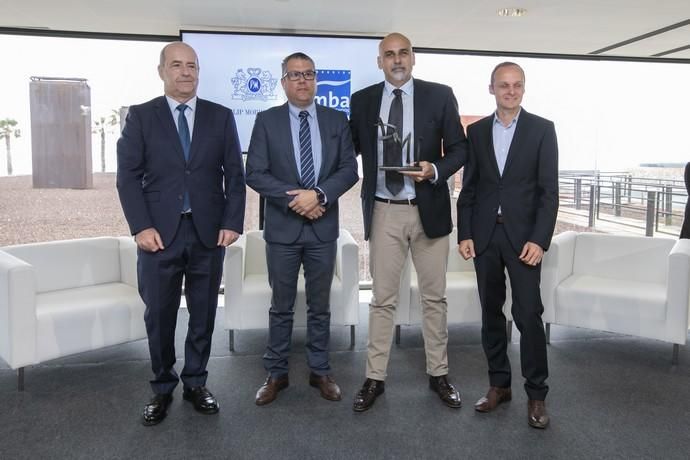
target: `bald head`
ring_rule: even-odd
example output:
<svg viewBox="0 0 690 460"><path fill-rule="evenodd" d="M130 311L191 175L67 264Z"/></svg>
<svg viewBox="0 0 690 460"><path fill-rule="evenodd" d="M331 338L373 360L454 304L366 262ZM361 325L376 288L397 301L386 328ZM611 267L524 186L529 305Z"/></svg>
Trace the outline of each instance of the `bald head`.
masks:
<svg viewBox="0 0 690 460"><path fill-rule="evenodd" d="M404 35L400 33L394 32L389 34L380 41L379 46L379 54L381 55L383 50L392 42L397 42L406 44L407 47L412 48L411 41Z"/></svg>
<svg viewBox="0 0 690 460"><path fill-rule="evenodd" d="M193 48L188 44L181 41L174 41L176 42L171 42L164 46L161 50L159 60L159 68L164 67L167 53L169 50L181 47L185 48L189 50L194 54L197 66L198 68L198 58Z"/></svg>

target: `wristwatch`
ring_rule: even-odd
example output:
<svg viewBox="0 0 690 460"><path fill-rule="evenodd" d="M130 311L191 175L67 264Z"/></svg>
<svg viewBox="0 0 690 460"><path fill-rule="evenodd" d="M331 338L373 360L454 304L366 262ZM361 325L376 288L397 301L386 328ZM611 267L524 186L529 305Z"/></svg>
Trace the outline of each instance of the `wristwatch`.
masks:
<svg viewBox="0 0 690 460"><path fill-rule="evenodd" d="M316 187L315 186L312 190L316 192L318 201L320 205L325 205L326 201L326 197L324 193L320 188Z"/></svg>

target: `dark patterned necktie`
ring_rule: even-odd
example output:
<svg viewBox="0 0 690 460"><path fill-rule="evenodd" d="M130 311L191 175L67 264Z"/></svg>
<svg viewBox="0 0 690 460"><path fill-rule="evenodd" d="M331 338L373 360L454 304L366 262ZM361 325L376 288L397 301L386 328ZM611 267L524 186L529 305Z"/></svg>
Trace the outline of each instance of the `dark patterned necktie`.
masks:
<svg viewBox="0 0 690 460"><path fill-rule="evenodd" d="M179 111L178 118L178 132L184 155L185 161L188 163L189 159L191 142L189 126L185 114L185 110L189 107L185 104L179 104L176 109ZM183 207L182 211L186 211L190 210L190 201L188 192L185 189L184 196Z"/></svg>
<svg viewBox="0 0 690 460"><path fill-rule="evenodd" d="M385 140L383 146L384 150L383 155L383 161L385 166L402 166L403 117L402 91L396 87L393 91L395 97L391 104L388 121L388 124L395 126L395 129L388 127L387 135L392 135L394 131L398 133L399 143L392 138ZM385 176L386 187L394 197L403 189L403 177L400 173L392 171L386 171Z"/></svg>
<svg viewBox="0 0 690 460"><path fill-rule="evenodd" d="M299 113L300 123L299 134L300 154L301 176L302 185L304 189L312 189L315 185L315 171L312 151L310 129L308 118L309 114L306 110Z"/></svg>

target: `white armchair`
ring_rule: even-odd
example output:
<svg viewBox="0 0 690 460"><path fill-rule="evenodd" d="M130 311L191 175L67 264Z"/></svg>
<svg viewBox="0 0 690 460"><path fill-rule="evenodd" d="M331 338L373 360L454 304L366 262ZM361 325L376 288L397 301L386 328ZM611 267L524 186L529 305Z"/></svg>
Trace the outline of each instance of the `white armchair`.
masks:
<svg viewBox="0 0 690 460"><path fill-rule="evenodd" d="M240 237L237 242L227 248L224 265L225 281L225 327L229 332L230 351L234 350L234 331L249 329L267 329L269 322L269 311L271 299L271 290L268 281L265 246L262 230L248 232ZM358 245L347 230L340 229L340 235L338 239L335 272L330 294L331 324L350 326L351 348L354 347L355 327L359 322L359 274ZM306 300L303 274L300 274L295 305L294 326L306 326Z"/></svg>
<svg viewBox="0 0 690 460"><path fill-rule="evenodd" d="M145 338L146 332L143 318L145 307L138 293L136 269L136 246L131 238L101 237L10 246L0 249L0 355L12 369L18 370L18 389L23 391L24 379L24 367L60 357Z"/></svg>
<svg viewBox="0 0 690 460"><path fill-rule="evenodd" d="M688 313L690 302L690 240L573 232L569 231L555 236L543 262L544 273L542 286L545 308L555 324L588 328L660 340L673 343L673 364L678 362L678 346L686 343L688 328Z"/></svg>

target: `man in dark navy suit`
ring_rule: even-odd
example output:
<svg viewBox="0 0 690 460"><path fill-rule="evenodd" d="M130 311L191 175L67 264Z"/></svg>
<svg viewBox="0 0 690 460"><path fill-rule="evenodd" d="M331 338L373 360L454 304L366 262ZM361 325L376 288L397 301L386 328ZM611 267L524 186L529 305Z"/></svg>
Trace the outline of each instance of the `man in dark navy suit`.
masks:
<svg viewBox="0 0 690 460"><path fill-rule="evenodd" d="M339 232L339 214L338 199L358 181L357 168L347 118L343 112L315 104L316 80L315 64L307 54L296 52L283 59L281 84L289 101L258 114L253 129L247 159L247 183L266 200L264 234L268 272L272 293L269 315L269 341L263 359L268 376L257 392L255 400L257 405L264 405L276 400L279 391L289 386L288 361L299 270L303 266L307 303L307 358L310 369L309 384L319 389L323 398L333 401L341 400L341 391L332 375L329 360L330 292L335 266L337 240Z"/></svg>
<svg viewBox="0 0 690 460"><path fill-rule="evenodd" d="M529 113L521 107L525 86L525 76L521 67L514 63L506 62L497 65L491 75L489 90L495 97L497 107L495 113L469 126L470 159L465 168L462 191L457 204L459 252L465 259L474 258L479 294L482 307L482 342L489 366L490 390L474 405L477 412L489 412L499 404L511 399L511 367L506 352L508 343L505 317L502 311L506 296L505 273L507 268L512 288L512 316L520 332L521 367L528 399L528 424L536 428L544 428L550 423L544 402L548 389L546 379L548 375L546 342L542 319L543 307L540 292L541 261L550 244L556 223L558 206L558 152L555 128L553 122Z"/></svg>
<svg viewBox="0 0 690 460"><path fill-rule="evenodd" d="M117 186L124 213L138 246L138 274L139 292L146 305L145 319L154 379L150 381L154 396L144 409L142 424L151 426L162 421L172 400L172 393L181 378L184 387L183 398L191 402L197 411L207 414L218 413L219 406L215 398L205 386L225 247L235 242L243 230L246 189L240 147L234 118L230 110L217 104L197 98L199 65L195 51L185 43L173 42L162 48L158 72L164 83L164 95L143 104L130 107L125 126L117 145L118 168ZM185 361L180 378L174 368L176 357L174 345L176 320L180 303L183 278L189 319L185 348Z"/></svg>

